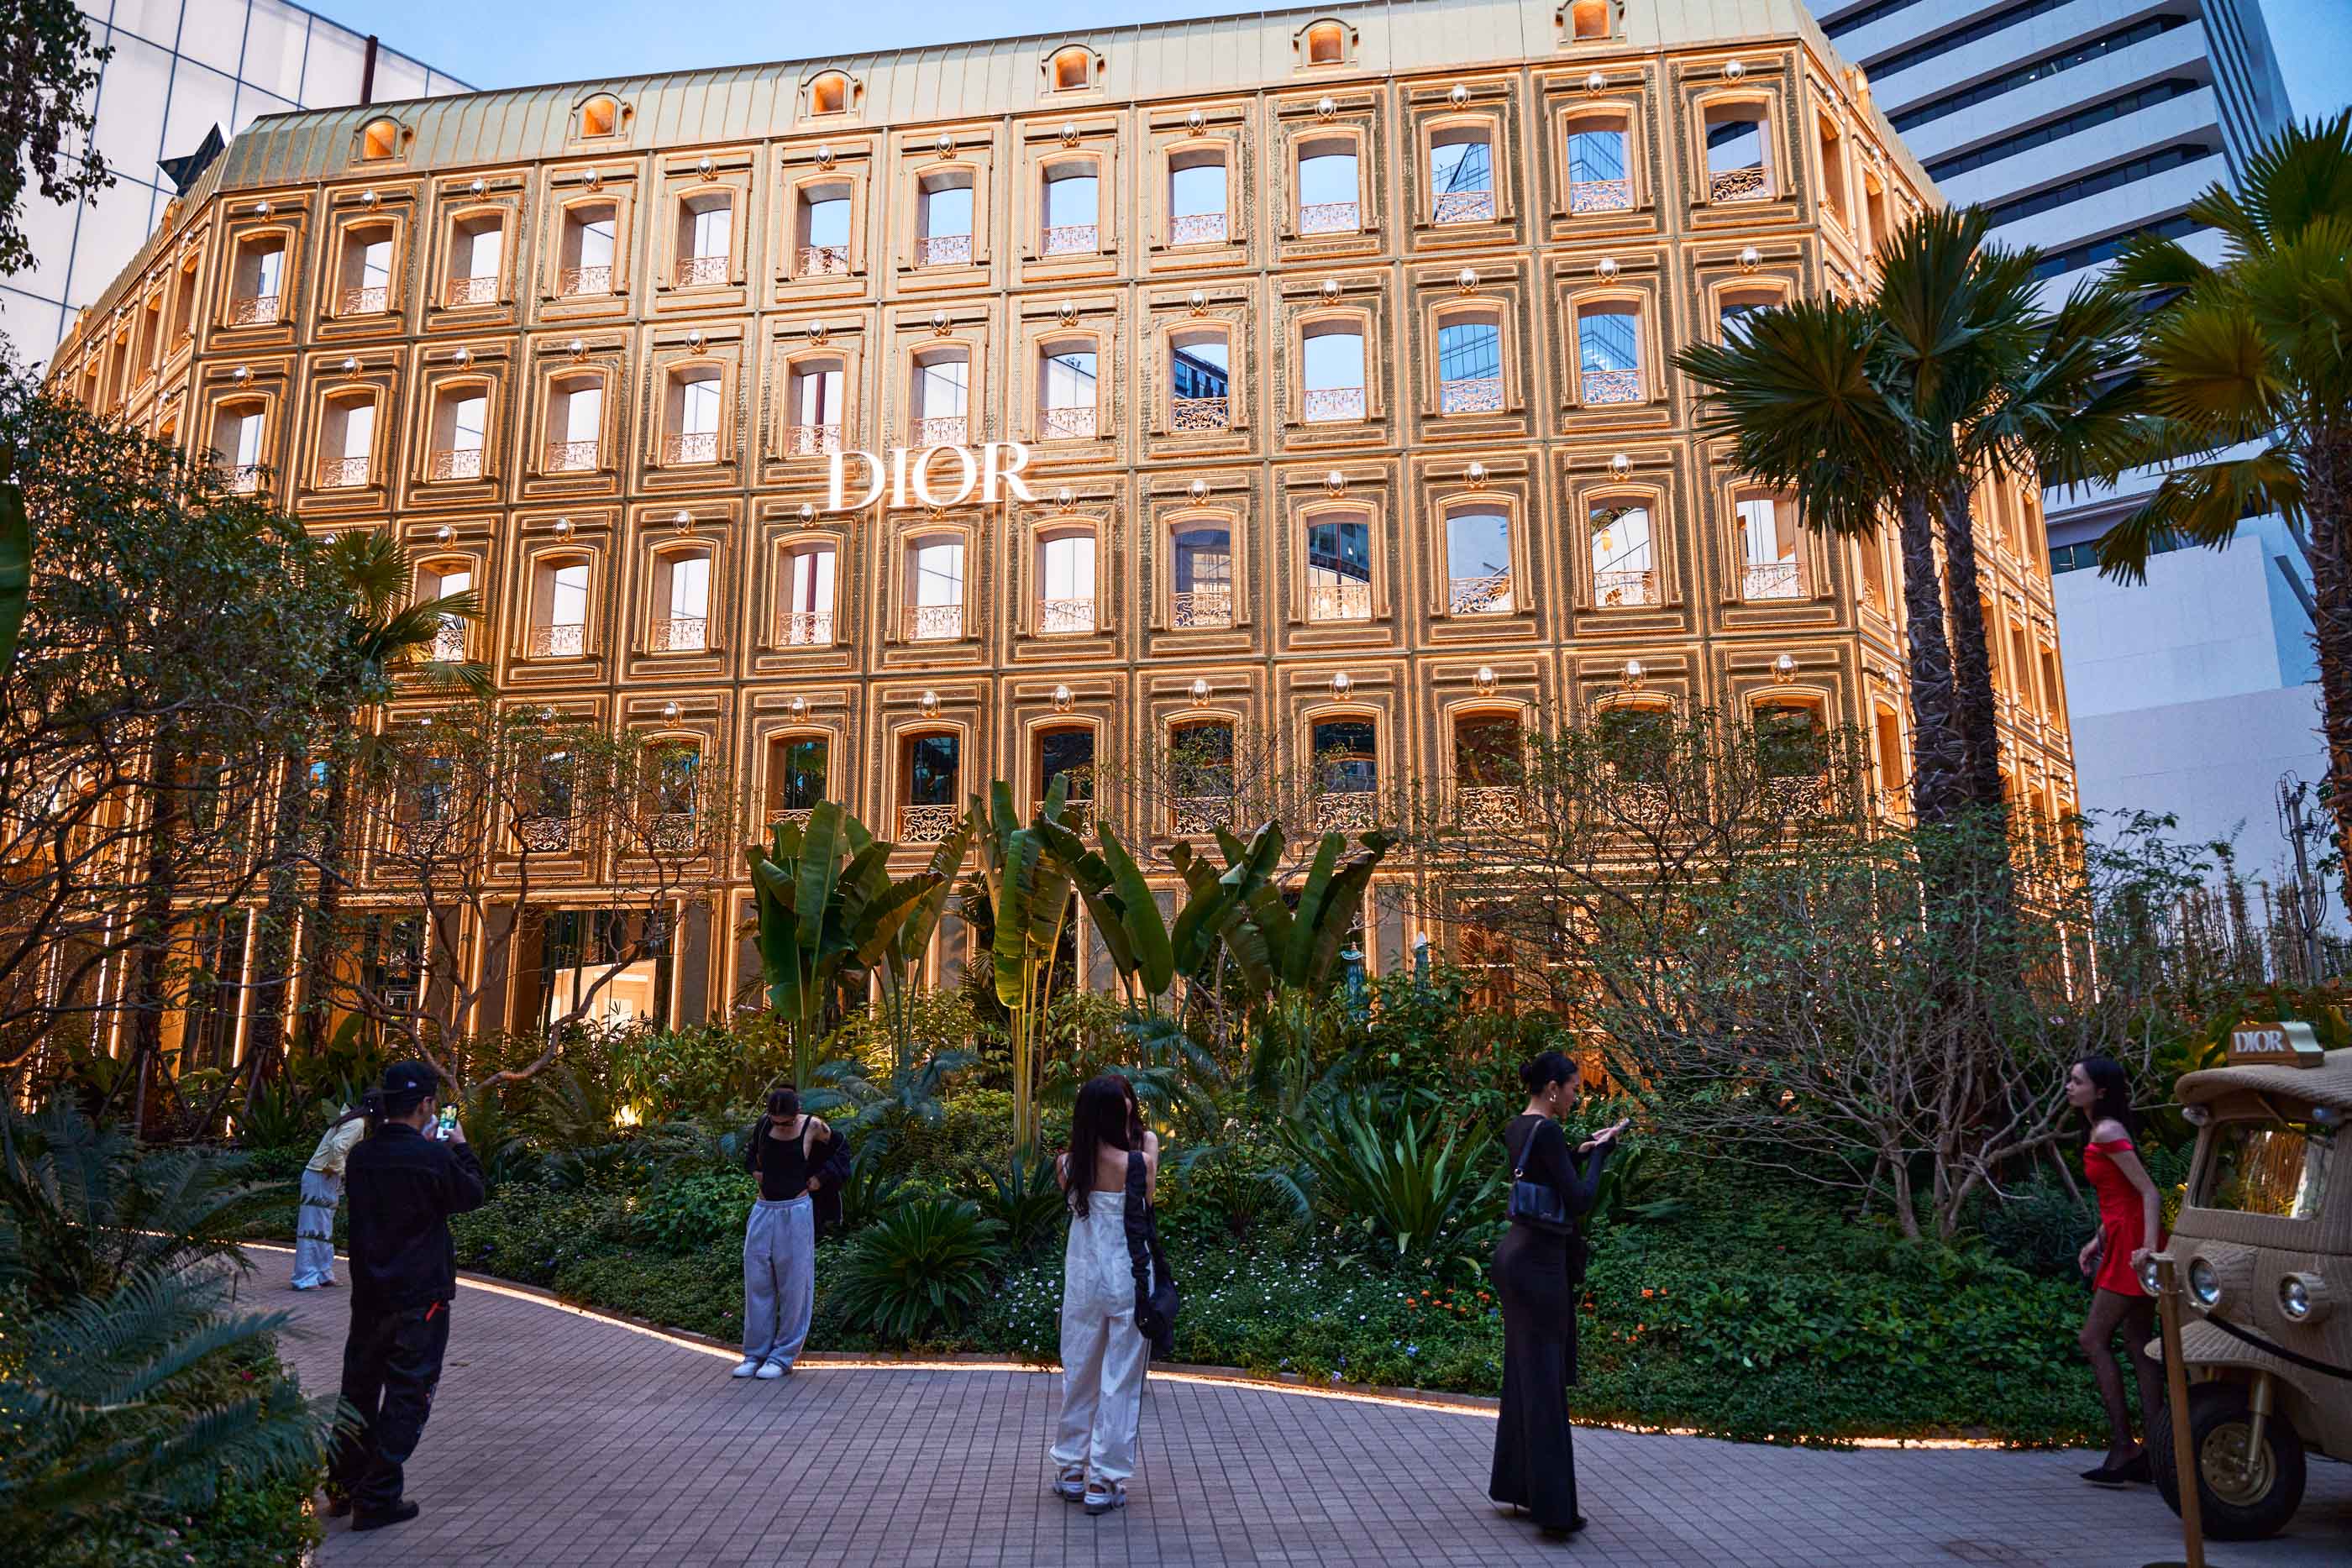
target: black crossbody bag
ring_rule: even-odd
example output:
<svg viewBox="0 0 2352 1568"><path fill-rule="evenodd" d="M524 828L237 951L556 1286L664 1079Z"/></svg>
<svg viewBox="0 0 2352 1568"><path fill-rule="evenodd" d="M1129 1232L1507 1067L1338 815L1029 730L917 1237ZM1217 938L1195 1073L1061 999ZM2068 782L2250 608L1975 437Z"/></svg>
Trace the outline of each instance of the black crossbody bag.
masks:
<svg viewBox="0 0 2352 1568"><path fill-rule="evenodd" d="M1181 1307L1181 1294L1169 1268L1148 1194L1145 1162L1140 1153L1129 1152L1122 1218L1135 1287L1135 1322L1155 1357L1166 1360L1174 1354L1173 1330Z"/></svg>
<svg viewBox="0 0 2352 1568"><path fill-rule="evenodd" d="M1570 1237L1575 1229L1559 1189L1549 1182L1526 1180L1526 1172L1538 1140L1551 1124L1547 1122L1531 1130L1514 1168L1507 1209L1507 1219L1552 1234Z"/></svg>

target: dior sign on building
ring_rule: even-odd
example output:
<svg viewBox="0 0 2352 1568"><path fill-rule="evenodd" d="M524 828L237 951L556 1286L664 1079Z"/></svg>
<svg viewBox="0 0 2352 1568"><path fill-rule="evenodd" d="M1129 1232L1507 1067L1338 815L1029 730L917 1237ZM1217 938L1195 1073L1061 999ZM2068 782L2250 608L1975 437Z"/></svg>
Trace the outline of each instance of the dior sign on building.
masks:
<svg viewBox="0 0 2352 1568"><path fill-rule="evenodd" d="M887 465L877 454L855 449L831 455L825 511L862 510L887 494L889 509L901 509L912 505L941 508L961 505L972 498L976 489L982 504L994 504L1003 493L1026 503L1035 499L1022 476L1030 457L1027 446L1018 442L990 442L980 447L938 445L926 448L896 447L889 450ZM848 482L849 465L854 461L864 464L866 475L862 491L852 497ZM944 453L950 460L948 472L942 474L939 460Z"/></svg>

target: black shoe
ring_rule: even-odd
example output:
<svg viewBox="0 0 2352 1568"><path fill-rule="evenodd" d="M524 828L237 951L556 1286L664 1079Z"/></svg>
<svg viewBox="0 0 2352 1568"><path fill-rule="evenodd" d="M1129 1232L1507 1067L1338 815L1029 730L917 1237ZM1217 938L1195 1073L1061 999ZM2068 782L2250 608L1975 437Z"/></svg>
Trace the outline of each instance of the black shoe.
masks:
<svg viewBox="0 0 2352 1568"><path fill-rule="evenodd" d="M2143 1448L2134 1457L2116 1471L2118 1478L2125 1482L2149 1484L2154 1480L2151 1457Z"/></svg>
<svg viewBox="0 0 2352 1568"><path fill-rule="evenodd" d="M329 1496L324 1512L327 1518L340 1518L349 1515L352 1511L352 1501L347 1496L337 1494Z"/></svg>
<svg viewBox="0 0 2352 1568"><path fill-rule="evenodd" d="M415 1500L404 1500L387 1511L380 1514L354 1514L352 1529L354 1532L377 1530L415 1519L421 1511L420 1506Z"/></svg>
<svg viewBox="0 0 2352 1568"><path fill-rule="evenodd" d="M2126 1478L2125 1469L2113 1467L2104 1463L2099 1467L2081 1472L2081 1478L2096 1485L2116 1487L2125 1484Z"/></svg>
<svg viewBox="0 0 2352 1568"><path fill-rule="evenodd" d="M1549 1539L1565 1540L1586 1528L1587 1521L1580 1514L1573 1517L1570 1522L1565 1525L1542 1527L1542 1534Z"/></svg>

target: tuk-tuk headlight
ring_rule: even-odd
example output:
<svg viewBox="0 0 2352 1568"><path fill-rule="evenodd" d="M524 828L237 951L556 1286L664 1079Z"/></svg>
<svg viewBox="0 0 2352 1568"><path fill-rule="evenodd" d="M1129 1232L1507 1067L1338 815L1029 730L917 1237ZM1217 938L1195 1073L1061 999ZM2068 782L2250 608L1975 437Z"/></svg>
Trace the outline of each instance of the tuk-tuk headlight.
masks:
<svg viewBox="0 0 2352 1568"><path fill-rule="evenodd" d="M2151 1297L2159 1293L2159 1281L2158 1265L2152 1256L2140 1261L2137 1272L2144 1291Z"/></svg>
<svg viewBox="0 0 2352 1568"><path fill-rule="evenodd" d="M2222 1286L2218 1273L2209 1260L2200 1256L2190 1263L2188 1272L2189 1292L2200 1306L2210 1308L2218 1303L2222 1294Z"/></svg>
<svg viewBox="0 0 2352 1568"><path fill-rule="evenodd" d="M2301 1321L2308 1316L2312 1305L2308 1286L2301 1278L2290 1275L2282 1281L2280 1291L2280 1305L2284 1315L2293 1320Z"/></svg>

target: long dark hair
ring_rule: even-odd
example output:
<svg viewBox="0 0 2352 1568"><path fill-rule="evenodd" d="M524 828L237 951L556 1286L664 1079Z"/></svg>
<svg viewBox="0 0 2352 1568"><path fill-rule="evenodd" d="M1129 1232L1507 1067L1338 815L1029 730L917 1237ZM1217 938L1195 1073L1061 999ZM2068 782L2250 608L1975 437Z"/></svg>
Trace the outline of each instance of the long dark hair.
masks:
<svg viewBox="0 0 2352 1568"><path fill-rule="evenodd" d="M2127 1073L2116 1061L2105 1055L2090 1055L2077 1061L2095 1089L2094 1103L2084 1112L2086 1141L2100 1121L2111 1119L2122 1124L2127 1136L2137 1140L2137 1120L2133 1108L2132 1088Z"/></svg>
<svg viewBox="0 0 2352 1568"><path fill-rule="evenodd" d="M1077 1092L1065 1170L1066 1191L1074 1217L1087 1217L1099 1150L1104 1146L1129 1151L1141 1147L1141 1122L1139 1106L1129 1081L1118 1073L1105 1073L1087 1082Z"/></svg>

